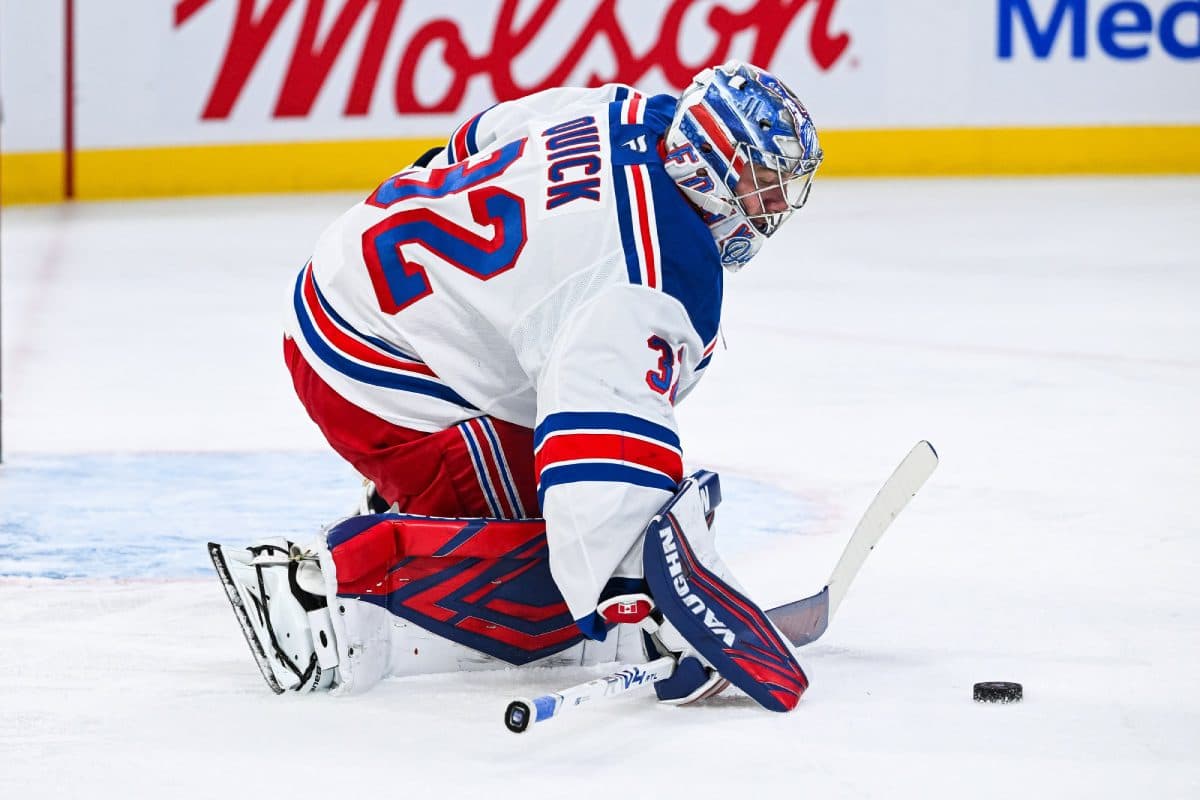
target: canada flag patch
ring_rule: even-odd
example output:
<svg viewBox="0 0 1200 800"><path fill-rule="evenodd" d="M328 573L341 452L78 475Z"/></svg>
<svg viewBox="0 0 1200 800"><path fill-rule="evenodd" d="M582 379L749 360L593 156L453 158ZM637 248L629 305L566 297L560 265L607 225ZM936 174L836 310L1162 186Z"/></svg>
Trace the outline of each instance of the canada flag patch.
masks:
<svg viewBox="0 0 1200 800"><path fill-rule="evenodd" d="M653 607L651 600L648 595L639 593L620 595L601 602L597 610L601 617L609 624L638 624L650 613Z"/></svg>

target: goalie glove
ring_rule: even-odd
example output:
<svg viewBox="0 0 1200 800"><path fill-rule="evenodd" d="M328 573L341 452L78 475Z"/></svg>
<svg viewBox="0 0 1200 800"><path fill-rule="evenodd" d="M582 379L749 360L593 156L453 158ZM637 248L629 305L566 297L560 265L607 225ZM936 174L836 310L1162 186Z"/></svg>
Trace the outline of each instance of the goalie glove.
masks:
<svg viewBox="0 0 1200 800"><path fill-rule="evenodd" d="M730 684L711 666L654 607L653 601L646 593L619 595L602 602L598 608L598 613L608 624L636 624L641 628L644 651L647 661L667 656L675 659L677 666L671 677L654 683L656 695L661 702L676 705L686 705L718 694Z"/></svg>

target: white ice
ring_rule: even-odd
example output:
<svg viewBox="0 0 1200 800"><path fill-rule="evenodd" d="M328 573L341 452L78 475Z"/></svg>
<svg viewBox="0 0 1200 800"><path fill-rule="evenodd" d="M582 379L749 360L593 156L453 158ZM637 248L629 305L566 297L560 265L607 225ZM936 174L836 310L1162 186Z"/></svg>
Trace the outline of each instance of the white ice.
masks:
<svg viewBox="0 0 1200 800"><path fill-rule="evenodd" d="M0 659L0 798L566 797L571 798L792 796L905 798L1200 797L1200 543L1194 509L1200 477L1200 178L1058 180L822 182L808 207L726 291L725 349L679 412L688 464L719 469L744 501L722 517L721 541L734 570L762 604L779 603L819 589L856 518L901 456L921 437L937 445L942 464L871 557L825 637L801 652L812 684L795 713L773 716L739 695L684 709L660 707L645 694L612 701L517 737L502 729L501 712L509 695L538 693L593 676L594 669L518 670L393 680L358 698L273 697L261 682L219 588L204 570L203 540L315 528L344 512L354 497L353 476L328 451L292 396L280 355L278 311L319 230L356 197L335 195L4 208L2 224L4 438L0 485ZM1022 681L1026 701L1009 707L973 704L970 685L979 680Z"/></svg>

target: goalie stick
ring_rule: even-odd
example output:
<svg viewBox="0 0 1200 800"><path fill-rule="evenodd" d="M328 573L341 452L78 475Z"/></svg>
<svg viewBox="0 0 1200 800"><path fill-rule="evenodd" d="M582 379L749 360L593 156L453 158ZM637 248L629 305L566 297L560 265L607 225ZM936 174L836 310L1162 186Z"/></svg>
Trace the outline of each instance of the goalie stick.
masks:
<svg viewBox="0 0 1200 800"><path fill-rule="evenodd" d="M920 441L914 446L877 493L853 532L823 589L815 594L768 610L766 614L795 647L811 644L822 636L858 572L891 523L930 476L938 464L937 453L928 441ZM664 657L639 665L627 665L606 676L555 692L533 698L515 698L506 707L504 721L507 728L514 733L525 732L532 724L552 718L563 710L588 705L590 701L614 697L667 678L674 672L675 659Z"/></svg>
<svg viewBox="0 0 1200 800"><path fill-rule="evenodd" d="M880 489L857 525L823 589L814 595L767 610L766 614L795 647L812 643L824 633L830 620L843 600L848 589L869 555L892 522L931 475L939 462L936 452L930 443L923 440L916 444Z"/></svg>

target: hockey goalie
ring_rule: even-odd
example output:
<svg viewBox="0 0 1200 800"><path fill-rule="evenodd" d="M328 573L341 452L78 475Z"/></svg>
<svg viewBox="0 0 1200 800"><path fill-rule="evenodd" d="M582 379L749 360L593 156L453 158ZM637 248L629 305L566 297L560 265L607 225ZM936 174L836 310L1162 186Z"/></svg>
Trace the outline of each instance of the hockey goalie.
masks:
<svg viewBox="0 0 1200 800"><path fill-rule="evenodd" d="M702 71L680 97L645 94L625 85L552 89L486 109L459 126L445 145L387 180L322 233L289 298L283 351L298 397L331 446L367 479L359 513L332 525L312 543L271 539L243 547L210 544L210 552L266 682L275 690L359 692L390 676L535 664L577 664L674 658L678 667L655 687L662 702L689 703L734 684L768 710L790 711L808 685L792 647L741 587L717 552L711 524L718 488L711 473L686 477L673 408L693 390L713 357L720 319L724 271L738 271L806 200L822 155L812 121L796 95L770 72L736 61Z"/></svg>

